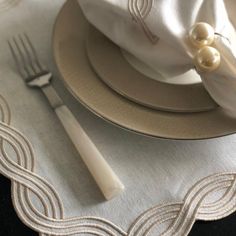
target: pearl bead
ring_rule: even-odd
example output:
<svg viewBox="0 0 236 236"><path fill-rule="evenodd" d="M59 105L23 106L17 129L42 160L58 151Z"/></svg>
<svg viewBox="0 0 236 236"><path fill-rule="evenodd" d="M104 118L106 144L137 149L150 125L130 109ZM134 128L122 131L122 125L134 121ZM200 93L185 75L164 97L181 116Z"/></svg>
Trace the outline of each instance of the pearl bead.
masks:
<svg viewBox="0 0 236 236"><path fill-rule="evenodd" d="M195 47L200 48L204 46L210 46L214 41L215 34L214 30L211 25L207 24L209 23L199 22L192 27L189 32L189 38L191 42Z"/></svg>
<svg viewBox="0 0 236 236"><path fill-rule="evenodd" d="M219 52L218 50L214 48L209 46L205 46L198 51L194 58L195 64L196 67L199 72L210 72L216 70L219 66L221 61L221 57Z"/></svg>

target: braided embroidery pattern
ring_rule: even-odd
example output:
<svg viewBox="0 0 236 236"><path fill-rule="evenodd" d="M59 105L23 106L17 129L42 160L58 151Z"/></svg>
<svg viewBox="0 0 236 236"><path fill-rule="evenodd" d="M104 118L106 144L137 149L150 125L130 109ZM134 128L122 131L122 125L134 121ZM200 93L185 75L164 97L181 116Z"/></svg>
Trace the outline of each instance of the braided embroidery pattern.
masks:
<svg viewBox="0 0 236 236"><path fill-rule="evenodd" d="M180 236L187 235L196 220L215 220L220 219L232 213L236 210L236 173L222 173L209 176L201 180L192 187L182 202L158 205L148 210L138 217L127 232L106 219L90 216L86 217L64 218L63 205L55 189L44 179L34 172L34 153L29 141L17 130L10 126L10 110L4 98L0 96L0 115L1 119L0 126L0 172L12 181L12 199L17 213L23 222L31 228L39 232L41 236L58 235L83 235L106 236L144 236L153 235L172 236L170 235ZM30 196L33 194L41 204L43 210L39 211L34 205ZM205 202L209 195L217 194L221 196L211 202ZM11 148L15 155L9 155L6 147Z"/></svg>

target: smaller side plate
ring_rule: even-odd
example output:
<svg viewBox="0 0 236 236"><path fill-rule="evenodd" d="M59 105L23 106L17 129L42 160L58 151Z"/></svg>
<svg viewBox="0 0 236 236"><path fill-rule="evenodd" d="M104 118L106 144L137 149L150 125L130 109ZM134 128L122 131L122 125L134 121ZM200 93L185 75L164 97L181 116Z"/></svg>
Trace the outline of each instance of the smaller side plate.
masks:
<svg viewBox="0 0 236 236"><path fill-rule="evenodd" d="M92 26L90 26L86 44L87 46L87 51L90 62L94 70L105 83L114 90L123 96L142 105L159 110L178 112L194 112L207 111L215 109L217 105L206 91L202 83L192 84L170 84L152 79L139 72L128 63L120 49L120 48Z"/></svg>

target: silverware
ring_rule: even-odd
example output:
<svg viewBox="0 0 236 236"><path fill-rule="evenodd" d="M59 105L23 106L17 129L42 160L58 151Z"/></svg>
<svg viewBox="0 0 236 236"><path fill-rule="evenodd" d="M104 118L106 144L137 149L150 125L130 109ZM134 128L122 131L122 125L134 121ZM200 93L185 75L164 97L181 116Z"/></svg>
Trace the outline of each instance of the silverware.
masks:
<svg viewBox="0 0 236 236"><path fill-rule="evenodd" d="M23 34L13 38L7 42L17 67L21 76L29 87L35 87L40 88L47 98L51 106L54 110L65 129L68 135L84 161L107 200L108 200L118 195L123 191L124 187L123 185L111 168L102 156L71 112L65 105L54 89L51 85L52 74L40 61L35 48L26 34Z"/></svg>

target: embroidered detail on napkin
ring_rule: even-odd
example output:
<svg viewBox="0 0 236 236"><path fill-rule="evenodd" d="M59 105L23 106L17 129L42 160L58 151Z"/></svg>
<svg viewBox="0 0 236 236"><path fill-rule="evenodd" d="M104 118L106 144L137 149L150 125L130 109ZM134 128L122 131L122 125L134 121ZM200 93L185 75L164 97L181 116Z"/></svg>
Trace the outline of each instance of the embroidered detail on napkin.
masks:
<svg viewBox="0 0 236 236"><path fill-rule="evenodd" d="M159 39L155 34L153 34L148 26L145 22L146 17L148 16L153 6L154 1L152 0L128 0L128 8L131 15L134 21L140 25L144 31L150 41L154 44L156 44Z"/></svg>

